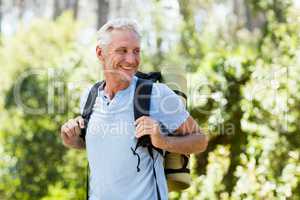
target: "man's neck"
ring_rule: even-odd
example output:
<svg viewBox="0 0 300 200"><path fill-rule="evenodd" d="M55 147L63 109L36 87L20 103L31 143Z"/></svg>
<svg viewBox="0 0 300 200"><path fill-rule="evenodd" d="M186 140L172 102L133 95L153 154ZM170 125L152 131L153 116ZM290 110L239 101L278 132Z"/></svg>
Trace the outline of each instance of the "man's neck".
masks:
<svg viewBox="0 0 300 200"><path fill-rule="evenodd" d="M110 100L112 100L117 92L125 89L130 86L130 82L120 81L113 80L109 78L106 78L106 81L104 89L105 94L109 96Z"/></svg>

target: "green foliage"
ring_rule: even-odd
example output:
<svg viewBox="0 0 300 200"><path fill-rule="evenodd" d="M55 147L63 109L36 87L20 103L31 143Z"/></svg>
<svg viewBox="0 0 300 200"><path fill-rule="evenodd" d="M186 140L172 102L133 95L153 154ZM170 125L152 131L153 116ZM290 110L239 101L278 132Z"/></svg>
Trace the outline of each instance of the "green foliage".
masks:
<svg viewBox="0 0 300 200"><path fill-rule="evenodd" d="M55 21L38 20L29 27L23 29L11 38L3 38L0 54L5 56L0 61L5 67L4 74L12 79L6 79L1 88L1 93L6 93L6 98L2 100L1 110L2 114L1 118L2 122L0 135L2 150L0 163L1 167L0 180L0 199L40 199L50 194L48 198L63 199L67 196L70 199L84 198L85 184L85 167L86 160L83 152L71 151L67 152L58 136L60 125L79 110L73 107L77 98L71 92L77 88L70 88L70 79L74 78L73 70L84 62L81 53L75 43L78 26L68 13Z"/></svg>
<svg viewBox="0 0 300 200"><path fill-rule="evenodd" d="M194 44L198 43L207 48L212 40L218 41L215 47L206 49L197 68L197 72L190 75L190 96L201 98L198 102L193 98L190 102L190 109L192 114L209 133L210 139L208 151L198 156L198 164L199 178L195 180L191 188L180 195L180 199L299 199L299 172L300 168L299 155L299 113L295 106L300 104L297 95L292 95L300 92L297 84L299 80L298 74L300 38L298 33L300 29L299 15L291 5L289 1L281 1L280 6L274 1L256 1L252 4L256 12L267 12L265 27L261 30L262 34L248 33L251 39L243 38L236 38L240 43L234 44L223 42L216 38L206 39L205 32L199 35L197 41L193 42L193 38L189 37L187 42ZM229 157L223 158L225 162L229 160L229 164L223 164L218 168L212 169L213 164L217 165L217 161L211 159L212 155L222 158L220 154L220 144L229 148L225 150ZM173 199L179 199L173 193Z"/></svg>

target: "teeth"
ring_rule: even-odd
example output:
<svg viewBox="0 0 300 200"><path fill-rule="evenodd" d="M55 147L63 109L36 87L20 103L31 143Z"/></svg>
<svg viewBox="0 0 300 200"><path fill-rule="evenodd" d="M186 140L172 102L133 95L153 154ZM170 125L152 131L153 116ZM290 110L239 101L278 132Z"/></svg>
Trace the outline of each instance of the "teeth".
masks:
<svg viewBox="0 0 300 200"><path fill-rule="evenodd" d="M125 70L132 70L136 67L127 66L117 65L117 67Z"/></svg>
<svg viewBox="0 0 300 200"><path fill-rule="evenodd" d="M133 68L129 67L121 67L126 70L131 70Z"/></svg>

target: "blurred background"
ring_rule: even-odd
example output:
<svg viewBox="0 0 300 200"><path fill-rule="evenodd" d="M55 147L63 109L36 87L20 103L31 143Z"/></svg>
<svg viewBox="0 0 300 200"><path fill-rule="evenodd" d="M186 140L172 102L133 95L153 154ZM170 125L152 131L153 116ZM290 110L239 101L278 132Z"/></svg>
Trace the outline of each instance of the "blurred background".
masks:
<svg viewBox="0 0 300 200"><path fill-rule="evenodd" d="M139 22L142 35L142 71L161 70L164 66L181 68L186 72L188 87L188 110L211 139L206 153L191 156L192 186L184 192L170 192L170 199L225 200L283 199L300 200L300 194L300 22L300 1L294 0L109 0L0 0L0 66L1 70L0 89L0 199L7 200L76 200L85 198L86 157L84 151L68 150L63 146L59 137L60 126L68 119L79 114L79 98L86 86L102 78L101 68L95 56L96 30L108 20L117 17L131 17Z"/></svg>

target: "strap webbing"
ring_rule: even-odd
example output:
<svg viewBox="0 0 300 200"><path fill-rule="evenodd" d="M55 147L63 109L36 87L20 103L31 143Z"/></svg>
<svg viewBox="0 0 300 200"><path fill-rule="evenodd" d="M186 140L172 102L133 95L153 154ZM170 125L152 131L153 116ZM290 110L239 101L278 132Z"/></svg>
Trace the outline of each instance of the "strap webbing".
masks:
<svg viewBox="0 0 300 200"><path fill-rule="evenodd" d="M136 72L135 76L139 77L138 78L150 80L154 82L162 82L162 77L161 72L156 72L144 73L139 71L137 72Z"/></svg>
<svg viewBox="0 0 300 200"><path fill-rule="evenodd" d="M90 199L89 198L89 165L87 161L87 165L86 174L87 174L86 179L86 200Z"/></svg>
<svg viewBox="0 0 300 200"><path fill-rule="evenodd" d="M150 114L151 93L152 93L153 82L145 79L139 78L136 85L134 100L134 114L135 120L142 116L149 116ZM151 143L151 140L149 134L138 139L135 149L136 149L140 146L149 148L148 149L148 151L152 159L153 163L153 173L155 181L158 200L161 200L161 197L158 185L156 173L155 168L155 160L153 154L153 148L154 148ZM162 153L162 150L158 151ZM137 167L139 170L138 166Z"/></svg>
<svg viewBox="0 0 300 200"><path fill-rule="evenodd" d="M142 116L149 116L151 96L153 83L152 81L140 78L138 78L136 85L134 97L134 103L133 101L134 107L134 116L135 120L141 117ZM142 137L138 139L137 146L141 146L145 147L150 145L151 143L150 137L147 134L146 136L142 136Z"/></svg>
<svg viewBox="0 0 300 200"><path fill-rule="evenodd" d="M85 139L86 131L90 117L92 113L94 104L97 97L98 93L99 90L103 90L103 89L105 85L105 81L100 81L102 82L96 82L98 83L94 84L90 91L86 102L84 108L82 115L82 117L84 120L84 122L85 128L81 129L81 133L80 136L84 141Z"/></svg>
<svg viewBox="0 0 300 200"><path fill-rule="evenodd" d="M158 200L161 200L160 190L159 189L157 177L155 167L155 163L156 159L154 159L153 150L154 149L150 147L152 146L148 146L148 151L152 159L153 163L153 173L155 181L157 194Z"/></svg>

